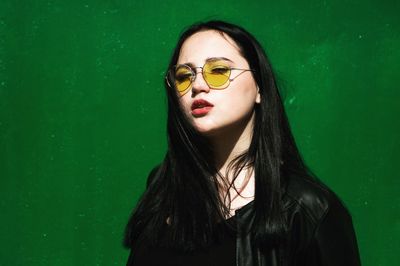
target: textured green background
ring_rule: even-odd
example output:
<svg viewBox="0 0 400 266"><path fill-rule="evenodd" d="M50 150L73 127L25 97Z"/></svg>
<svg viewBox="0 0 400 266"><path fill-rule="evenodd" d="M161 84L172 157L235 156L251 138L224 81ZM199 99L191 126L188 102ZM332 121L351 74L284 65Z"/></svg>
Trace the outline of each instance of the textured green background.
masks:
<svg viewBox="0 0 400 266"><path fill-rule="evenodd" d="M164 70L177 38L183 27L195 21L213 18L225 19L243 26L255 35L265 47L278 74L285 98L285 103L295 136L308 164L346 203L352 214L364 266L399 265L400 210L399 189L399 114L400 8L399 1L358 0L354 1L235 1L231 0L171 2L119 1L21 1L1 0L0 7L0 265L124 265L128 252L120 246L123 230L131 210L143 190L146 176L150 168L162 159L166 148L165 125L165 96L162 84Z"/></svg>

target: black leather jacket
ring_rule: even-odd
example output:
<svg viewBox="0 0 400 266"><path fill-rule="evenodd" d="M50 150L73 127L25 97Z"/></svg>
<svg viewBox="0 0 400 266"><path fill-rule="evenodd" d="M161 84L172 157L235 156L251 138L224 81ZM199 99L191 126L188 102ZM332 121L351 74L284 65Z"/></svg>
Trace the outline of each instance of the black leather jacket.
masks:
<svg viewBox="0 0 400 266"><path fill-rule="evenodd" d="M289 177L283 200L289 231L287 245L283 248L270 249L262 252L255 244L250 233L246 233L252 222L253 217L252 213L253 201L236 211L237 231L236 258L236 266L360 266L360 261L357 243L351 217L349 213L340 200L333 192L317 181L299 177ZM154 168L148 179L154 178Z"/></svg>
<svg viewBox="0 0 400 266"><path fill-rule="evenodd" d="M284 198L285 211L290 232L288 239L288 245L280 250L276 249L271 249L267 252L262 252L254 245L250 234L237 237L237 266L253 266L257 265L261 266L279 266L283 265L298 266L356 266L360 265L360 259L355 235L350 214L336 195L327 188L316 181L312 181L304 178L296 177L290 177L288 181L288 186ZM251 210L253 204L251 203L236 211L236 218L238 222L238 232L246 230L251 223L252 219Z"/></svg>

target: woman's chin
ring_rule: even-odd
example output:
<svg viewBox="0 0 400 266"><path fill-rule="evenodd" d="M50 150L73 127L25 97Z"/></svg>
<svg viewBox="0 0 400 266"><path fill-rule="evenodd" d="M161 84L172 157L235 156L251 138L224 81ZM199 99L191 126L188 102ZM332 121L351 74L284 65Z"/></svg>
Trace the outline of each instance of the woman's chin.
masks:
<svg viewBox="0 0 400 266"><path fill-rule="evenodd" d="M217 135L220 130L216 127L211 125L198 124L194 124L194 127L198 133L206 137L214 136Z"/></svg>
<svg viewBox="0 0 400 266"><path fill-rule="evenodd" d="M226 137L227 131L228 129L224 127L199 127L195 126L195 128L199 134L207 138L215 138Z"/></svg>
<svg viewBox="0 0 400 266"><path fill-rule="evenodd" d="M210 128L198 128L196 127L197 132L203 136L207 137L215 135L215 130L214 130Z"/></svg>

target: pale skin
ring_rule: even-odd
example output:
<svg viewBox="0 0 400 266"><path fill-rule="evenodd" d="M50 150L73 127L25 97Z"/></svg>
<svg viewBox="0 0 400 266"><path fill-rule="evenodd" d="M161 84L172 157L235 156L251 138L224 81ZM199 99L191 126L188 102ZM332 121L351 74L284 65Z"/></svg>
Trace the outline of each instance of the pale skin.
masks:
<svg viewBox="0 0 400 266"><path fill-rule="evenodd" d="M240 70L232 70L231 78L237 76L226 89L220 90L211 89L204 80L200 69L196 69L197 74L189 91L179 99L189 120L198 132L207 137L213 146L217 165L220 173L231 182L233 173L227 173L227 167L234 158L248 149L251 141L254 122L254 106L260 102L260 96L257 85L250 71L240 74ZM211 58L226 58L231 67L249 69L248 61L240 54L239 49L233 40L228 36L212 30L208 30L196 33L188 38L181 48L177 64L190 64L196 66L203 66L205 62ZM234 215L236 210L254 199L254 172L252 168L247 168L240 172L234 184L240 195L232 188L228 191L223 191L222 199L225 193L230 193L231 198L230 209L230 216ZM212 109L206 114L201 116L193 116L191 108L193 101L201 99L205 100L213 105Z"/></svg>

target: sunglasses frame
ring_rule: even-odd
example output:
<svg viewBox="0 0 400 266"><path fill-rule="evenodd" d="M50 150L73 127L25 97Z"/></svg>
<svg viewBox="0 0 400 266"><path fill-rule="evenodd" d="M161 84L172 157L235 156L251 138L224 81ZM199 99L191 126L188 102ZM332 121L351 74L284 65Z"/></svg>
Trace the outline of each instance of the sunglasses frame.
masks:
<svg viewBox="0 0 400 266"><path fill-rule="evenodd" d="M201 73L204 80L206 82L210 89L221 90L225 89L229 86L230 82L234 81L236 78L245 72L249 71L254 72L254 70L252 69L245 69L226 66L229 70L229 76L226 82L220 86L227 85L224 87L219 87L217 88L210 85L207 81L204 75L204 68L208 63L209 65L210 61L206 61L202 67L193 67L188 64L179 64L175 65L170 69L168 71L166 76L165 77L167 84L170 88L176 89L176 91L180 94L180 98L181 97L187 93L191 87L197 76L198 72L194 70L201 68ZM192 77L189 84L187 88L181 91L178 90L175 85L171 85L170 81L170 77L173 75L172 71L175 71L179 66L185 67L190 70L191 74L192 72ZM231 78L232 72L232 70L240 70L242 71L235 76L236 77ZM171 81L173 84L172 80Z"/></svg>

